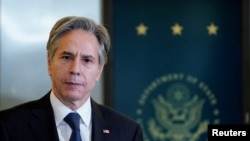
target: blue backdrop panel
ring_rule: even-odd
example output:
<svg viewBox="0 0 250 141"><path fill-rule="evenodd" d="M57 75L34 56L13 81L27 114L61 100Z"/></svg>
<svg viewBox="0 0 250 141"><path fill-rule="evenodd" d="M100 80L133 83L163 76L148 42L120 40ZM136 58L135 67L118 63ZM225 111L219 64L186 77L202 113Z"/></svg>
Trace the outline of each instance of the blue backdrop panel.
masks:
<svg viewBox="0 0 250 141"><path fill-rule="evenodd" d="M113 62L113 86L114 90L113 99L115 108L139 122L143 128L145 140L156 141L204 141L207 137L207 124L237 124L241 123L242 115L241 92L241 23L241 0L137 0L114 0L112 8L113 18L112 22L113 28L112 36L114 58Z"/></svg>

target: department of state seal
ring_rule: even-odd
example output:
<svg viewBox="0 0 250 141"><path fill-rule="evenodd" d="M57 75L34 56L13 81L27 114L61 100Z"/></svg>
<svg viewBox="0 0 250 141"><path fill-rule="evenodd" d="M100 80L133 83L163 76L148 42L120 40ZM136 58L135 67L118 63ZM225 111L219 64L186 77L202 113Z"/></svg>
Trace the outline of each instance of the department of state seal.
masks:
<svg viewBox="0 0 250 141"><path fill-rule="evenodd" d="M186 75L182 73L174 73L165 75L154 80L149 86L145 88L138 102L138 108L136 109L136 113L138 117L137 120L142 126L145 138L146 141L203 141L207 139L207 126L210 122L214 124L219 123L219 111L216 107L217 101L213 93L205 82L201 81L197 78L190 75Z"/></svg>

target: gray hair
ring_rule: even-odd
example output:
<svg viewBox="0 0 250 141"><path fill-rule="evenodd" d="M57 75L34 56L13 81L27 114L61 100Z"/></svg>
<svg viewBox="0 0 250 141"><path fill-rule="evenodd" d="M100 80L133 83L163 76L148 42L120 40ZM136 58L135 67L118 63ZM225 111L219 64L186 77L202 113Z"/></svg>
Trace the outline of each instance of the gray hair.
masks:
<svg viewBox="0 0 250 141"><path fill-rule="evenodd" d="M50 32L49 38L47 44L47 49L48 57L52 58L54 56L55 52L57 49L57 43L58 39L66 33L67 33L73 30L80 29L94 34L98 41L100 46L98 51L99 63L101 65L105 64L107 61L108 53L110 49L110 37L107 30L104 26L96 24L93 20L83 17L71 16L67 16L69 17L65 17L57 21Z"/></svg>

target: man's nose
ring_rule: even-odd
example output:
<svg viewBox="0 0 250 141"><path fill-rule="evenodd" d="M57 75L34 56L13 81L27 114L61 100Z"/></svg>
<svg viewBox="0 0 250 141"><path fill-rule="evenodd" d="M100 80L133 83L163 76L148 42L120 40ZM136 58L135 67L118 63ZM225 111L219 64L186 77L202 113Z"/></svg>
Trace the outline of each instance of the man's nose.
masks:
<svg viewBox="0 0 250 141"><path fill-rule="evenodd" d="M70 69L70 74L79 75L80 75L81 65L81 63L79 59L76 58L72 60L74 61L71 62Z"/></svg>

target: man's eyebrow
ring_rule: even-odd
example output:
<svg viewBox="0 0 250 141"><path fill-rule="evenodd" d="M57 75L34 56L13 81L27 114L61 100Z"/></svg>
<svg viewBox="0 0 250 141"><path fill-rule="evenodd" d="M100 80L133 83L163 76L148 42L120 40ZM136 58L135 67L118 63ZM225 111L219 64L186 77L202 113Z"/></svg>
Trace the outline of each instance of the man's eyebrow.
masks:
<svg viewBox="0 0 250 141"><path fill-rule="evenodd" d="M84 54L80 56L82 57L86 58L84 57L91 58L95 58L91 55L87 55Z"/></svg>
<svg viewBox="0 0 250 141"><path fill-rule="evenodd" d="M73 53L68 51L64 51L60 54L65 55L73 55Z"/></svg>

